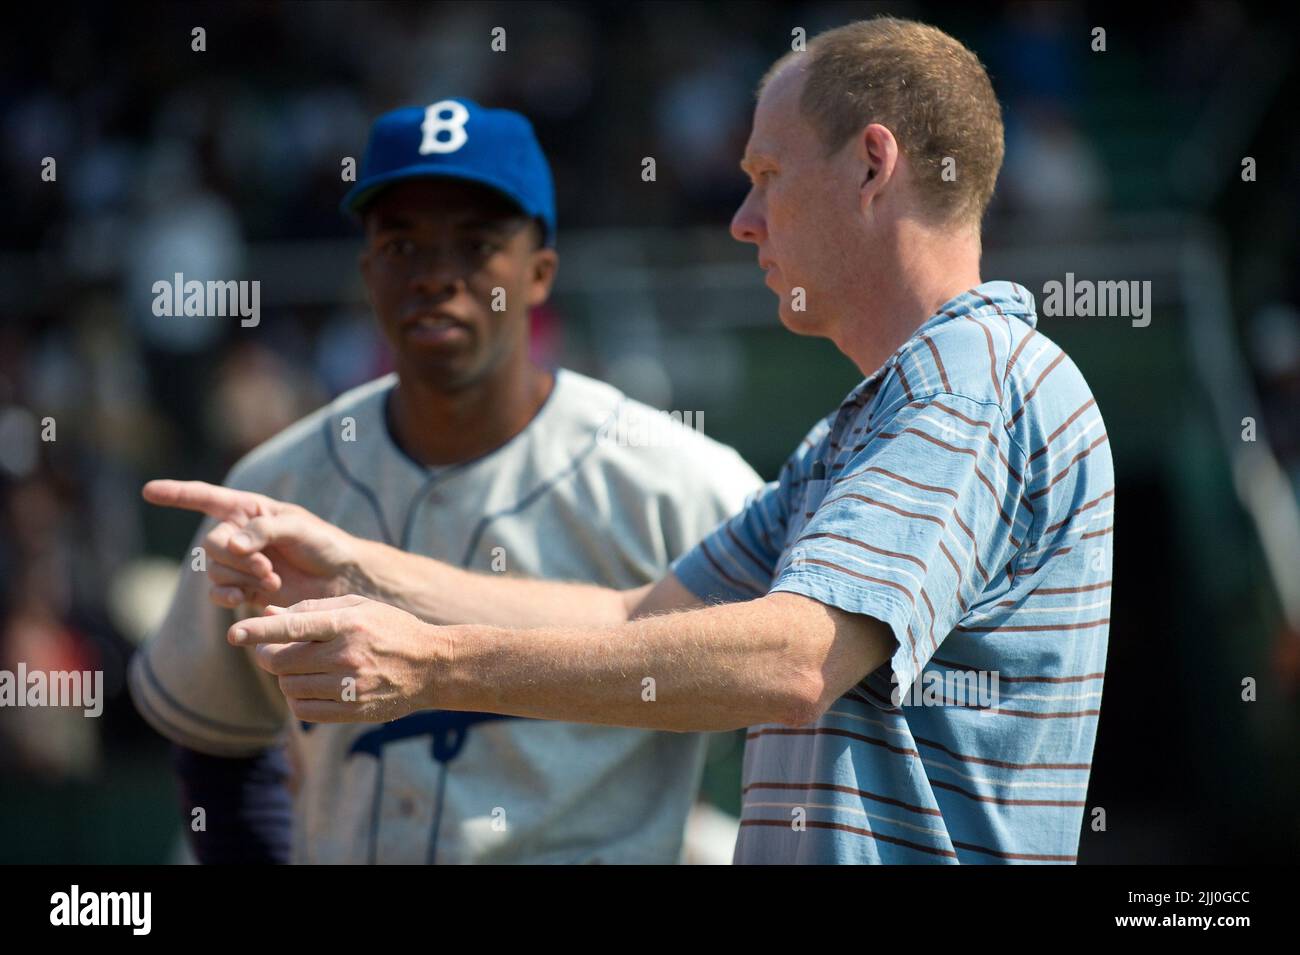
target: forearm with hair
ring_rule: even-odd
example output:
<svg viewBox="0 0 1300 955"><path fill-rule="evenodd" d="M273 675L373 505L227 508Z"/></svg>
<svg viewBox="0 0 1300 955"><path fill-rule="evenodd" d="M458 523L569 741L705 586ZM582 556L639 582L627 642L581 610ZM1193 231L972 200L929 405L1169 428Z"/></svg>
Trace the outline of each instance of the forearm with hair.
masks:
<svg viewBox="0 0 1300 955"><path fill-rule="evenodd" d="M446 659L437 681L437 705L448 709L477 710L527 717L676 731L721 731L770 722L798 725L811 721L829 686L837 693L857 679L864 652L884 657L852 633L854 622L804 598L780 594L748 602L647 617L615 627L550 627L520 630L478 626L452 627L444 633Z"/></svg>
<svg viewBox="0 0 1300 955"><path fill-rule="evenodd" d="M563 626L584 627L616 626L626 622L637 610L651 587L622 591L587 584L544 581L472 572L370 540L359 544L360 554L348 575L357 593L400 607L430 623L448 625L468 623L516 627Z"/></svg>

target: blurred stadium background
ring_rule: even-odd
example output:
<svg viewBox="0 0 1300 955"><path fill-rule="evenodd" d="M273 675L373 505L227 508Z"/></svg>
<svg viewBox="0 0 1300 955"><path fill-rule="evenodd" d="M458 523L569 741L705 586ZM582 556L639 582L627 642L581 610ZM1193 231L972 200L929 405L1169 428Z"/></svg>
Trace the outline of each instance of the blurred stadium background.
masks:
<svg viewBox="0 0 1300 955"><path fill-rule="evenodd" d="M553 301L536 315L535 349L542 358L604 378L658 407L703 412L706 433L736 446L768 478L807 429L856 383L856 371L829 343L795 338L781 328L751 251L728 238L726 226L746 187L738 168L757 78L791 38L882 11L925 20L954 33L985 60L1007 115L1007 161L986 229L985 277L1014 279L1038 294L1051 278L1150 279L1156 306L1149 328L1118 318L1041 320L1086 373L1106 418L1117 465L1119 512L1109 666L1088 805L1106 808L1107 832L1084 832L1082 862L1300 860L1300 279L1300 151L1292 109L1300 94L1294 27L1268 8L1204 2L1169 6L1015 3L978 10L927 3L514 4L258 3L15 7L0 42L0 153L6 197L0 256L0 667L103 668L108 701L101 720L60 709L0 710L0 861L144 862L176 859L181 827L164 744L136 716L123 686L126 660L162 608L196 519L144 507L137 490L151 476L219 479L242 453L339 392L388 369L356 272L357 232L338 214L341 157L360 156L370 118L388 108L460 95L527 113L552 159L559 191L561 274ZM262 281L262 324L243 330L236 319L172 320L151 315L151 282L175 273ZM742 737L715 738L703 797L735 813ZM492 27L507 28L507 52L489 50ZM657 182L640 180L643 156L657 157ZM1241 703L1242 678L1258 681L1258 702ZM207 52L190 51L192 27L207 29ZM57 158L57 182L41 181L42 157ZM1107 29L1106 52L1089 49L1094 26ZM1258 182L1241 180L1244 156L1257 160ZM40 441L43 418L56 419L57 441ZM1257 420L1258 441L1242 441L1244 417Z"/></svg>

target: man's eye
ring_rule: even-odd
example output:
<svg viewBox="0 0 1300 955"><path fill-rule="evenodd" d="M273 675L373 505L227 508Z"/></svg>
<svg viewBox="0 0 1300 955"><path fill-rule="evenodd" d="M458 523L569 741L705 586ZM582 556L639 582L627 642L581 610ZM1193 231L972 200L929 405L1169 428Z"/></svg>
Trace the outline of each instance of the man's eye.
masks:
<svg viewBox="0 0 1300 955"><path fill-rule="evenodd" d="M411 254L414 247L414 243L407 239L394 239L384 243L383 250L386 254L402 256Z"/></svg>

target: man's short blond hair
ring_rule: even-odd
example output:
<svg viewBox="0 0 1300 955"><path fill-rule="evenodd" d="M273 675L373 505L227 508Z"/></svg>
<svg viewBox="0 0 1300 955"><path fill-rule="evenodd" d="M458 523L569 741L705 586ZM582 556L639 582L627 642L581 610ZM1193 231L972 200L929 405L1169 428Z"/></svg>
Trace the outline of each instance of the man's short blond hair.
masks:
<svg viewBox="0 0 1300 955"><path fill-rule="evenodd" d="M960 42L939 29L917 22L883 16L828 30L811 39L805 52L786 53L764 76L759 90L786 64L805 57L806 82L799 101L802 112L814 128L830 156L871 123L881 123L893 133L914 174L924 211L937 221L978 224L992 196L1004 154L1002 113L986 71L976 56Z"/></svg>

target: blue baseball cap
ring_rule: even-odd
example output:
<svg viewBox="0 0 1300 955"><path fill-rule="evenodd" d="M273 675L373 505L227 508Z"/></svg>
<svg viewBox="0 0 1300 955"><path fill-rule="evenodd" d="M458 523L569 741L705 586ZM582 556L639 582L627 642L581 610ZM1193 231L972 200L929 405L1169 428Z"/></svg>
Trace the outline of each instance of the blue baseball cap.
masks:
<svg viewBox="0 0 1300 955"><path fill-rule="evenodd" d="M403 107L381 115L372 126L360 177L341 202L343 212L357 214L383 187L399 181L424 177L446 177L477 182L497 190L517 204L526 215L542 220L547 246L555 239L555 194L550 167L528 119L514 111L485 108L468 99L449 98L425 107Z"/></svg>

